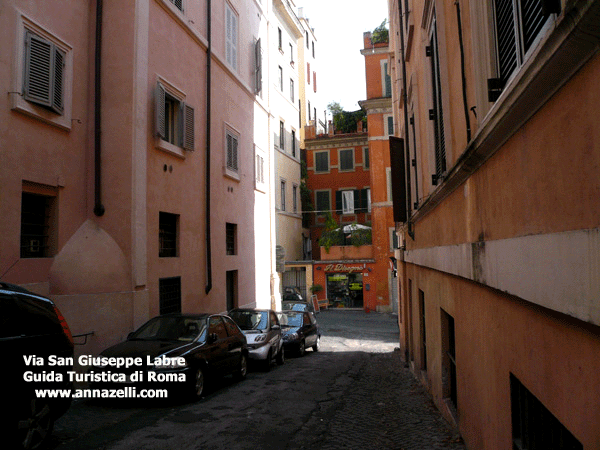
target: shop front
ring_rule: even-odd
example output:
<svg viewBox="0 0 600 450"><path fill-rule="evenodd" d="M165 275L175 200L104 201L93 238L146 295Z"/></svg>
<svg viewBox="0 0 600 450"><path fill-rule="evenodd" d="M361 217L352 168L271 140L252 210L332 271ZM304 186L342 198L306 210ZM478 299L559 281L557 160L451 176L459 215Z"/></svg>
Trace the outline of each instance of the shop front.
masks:
<svg viewBox="0 0 600 450"><path fill-rule="evenodd" d="M324 289L317 294L320 301L326 299L330 307L335 308L367 309L371 303L370 298L372 296L370 275L372 276L374 261L369 259L368 261L336 263L338 262L316 263L314 266L314 283L321 285Z"/></svg>

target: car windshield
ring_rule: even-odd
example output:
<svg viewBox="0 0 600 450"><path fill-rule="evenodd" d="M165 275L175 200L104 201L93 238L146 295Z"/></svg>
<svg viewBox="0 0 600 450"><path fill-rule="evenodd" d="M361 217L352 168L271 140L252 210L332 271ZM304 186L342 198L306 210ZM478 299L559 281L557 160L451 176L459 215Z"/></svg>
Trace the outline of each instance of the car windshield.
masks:
<svg viewBox="0 0 600 450"><path fill-rule="evenodd" d="M286 311L287 312L278 313L279 320L282 327L298 327L302 326L303 322L303 314L298 312Z"/></svg>
<svg viewBox="0 0 600 450"><path fill-rule="evenodd" d="M285 310L299 311L303 311L307 310L308 306L306 303L294 302L283 302L282 305L282 309Z"/></svg>
<svg viewBox="0 0 600 450"><path fill-rule="evenodd" d="M203 338L206 330L206 320L200 318L178 317L157 317L152 319L141 327L130 336L129 340L146 340L169 341L192 341L198 338Z"/></svg>
<svg viewBox="0 0 600 450"><path fill-rule="evenodd" d="M242 330L248 331L249 330L266 330L268 327L268 313L265 311L231 311L230 316Z"/></svg>

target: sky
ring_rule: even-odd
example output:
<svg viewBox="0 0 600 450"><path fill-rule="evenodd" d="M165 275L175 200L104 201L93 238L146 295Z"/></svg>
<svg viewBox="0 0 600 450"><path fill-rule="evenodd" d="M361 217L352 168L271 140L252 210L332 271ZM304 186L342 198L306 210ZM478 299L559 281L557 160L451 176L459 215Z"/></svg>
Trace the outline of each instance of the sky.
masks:
<svg viewBox="0 0 600 450"><path fill-rule="evenodd" d="M316 52L319 88L325 106L335 100L347 111L354 111L360 109L357 101L366 99L364 56L359 52L363 47L363 32L372 31L388 17L388 11L387 0L295 0L296 7L304 7L304 16L308 18L310 26L314 28L317 41Z"/></svg>

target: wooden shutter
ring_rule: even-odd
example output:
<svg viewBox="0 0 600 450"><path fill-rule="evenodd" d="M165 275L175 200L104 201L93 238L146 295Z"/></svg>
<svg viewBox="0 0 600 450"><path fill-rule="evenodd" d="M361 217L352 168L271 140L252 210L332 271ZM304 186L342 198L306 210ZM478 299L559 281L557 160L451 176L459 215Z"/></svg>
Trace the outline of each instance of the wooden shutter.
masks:
<svg viewBox="0 0 600 450"><path fill-rule="evenodd" d="M403 139L392 136L389 139L390 148L391 174L394 222L406 222L408 217L407 209L406 186L406 170Z"/></svg>
<svg viewBox="0 0 600 450"><path fill-rule="evenodd" d="M261 93L262 88L262 58L261 41L260 37L255 44L255 94Z"/></svg>
<svg viewBox="0 0 600 450"><path fill-rule="evenodd" d="M336 213L339 215L341 215L343 211L342 191L336 191Z"/></svg>
<svg viewBox="0 0 600 450"><path fill-rule="evenodd" d="M527 1L522 0L520 5L521 7L521 13L523 33L523 54L527 53L533 42L539 33L545 22L546 18L544 15L543 0Z"/></svg>
<svg viewBox="0 0 600 450"><path fill-rule="evenodd" d="M62 114L64 110L63 94L64 76L63 78L65 62L65 53L55 47L54 50L54 72L53 89L52 108L56 113Z"/></svg>
<svg viewBox="0 0 600 450"><path fill-rule="evenodd" d="M49 42L27 31L26 36L26 52L24 85L24 98L29 101L48 107L52 107L52 87L53 45Z"/></svg>
<svg viewBox="0 0 600 450"><path fill-rule="evenodd" d="M161 139L166 139L166 115L165 110L166 92L164 88L160 82L157 83L155 99L155 121L156 133Z"/></svg>
<svg viewBox="0 0 600 450"><path fill-rule="evenodd" d="M353 193L354 199L354 211L355 213L359 213L361 208L361 190L354 190L354 195Z"/></svg>
<svg viewBox="0 0 600 450"><path fill-rule="evenodd" d="M182 137L182 147L186 150L190 151L194 151L194 108L184 103L182 105L182 117L183 128Z"/></svg>
<svg viewBox="0 0 600 450"><path fill-rule="evenodd" d="M499 78L505 83L509 76L516 68L518 64L517 53L517 43L515 33L515 20L513 4L513 0L495 0L496 32L499 73Z"/></svg>

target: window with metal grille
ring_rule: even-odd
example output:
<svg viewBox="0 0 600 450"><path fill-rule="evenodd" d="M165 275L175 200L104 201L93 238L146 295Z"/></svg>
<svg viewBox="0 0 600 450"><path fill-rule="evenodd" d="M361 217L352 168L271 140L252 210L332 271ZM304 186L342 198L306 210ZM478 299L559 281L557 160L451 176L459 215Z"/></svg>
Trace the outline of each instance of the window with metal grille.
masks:
<svg viewBox="0 0 600 450"><path fill-rule="evenodd" d="M183 11L183 0L170 0L171 3L176 6L179 10Z"/></svg>
<svg viewBox="0 0 600 450"><path fill-rule="evenodd" d="M28 101L44 107L58 114L64 114L64 73L66 54L53 43L28 30L25 34L26 41L25 46L25 67L24 76L23 97Z"/></svg>
<svg viewBox="0 0 600 450"><path fill-rule="evenodd" d="M340 165L339 167L340 171L350 171L354 170L354 149L344 149L339 151Z"/></svg>
<svg viewBox="0 0 600 450"><path fill-rule="evenodd" d="M437 22L434 14L431 30L430 42L427 48L427 55L430 59L432 87L432 95L433 107L429 112L429 119L432 120L434 129L435 161L436 172L432 177L432 184L436 185L446 171L446 151L443 110L439 52L437 33Z"/></svg>
<svg viewBox="0 0 600 450"><path fill-rule="evenodd" d="M329 156L327 151L323 151L319 152L314 152L315 166L315 172L328 172L329 170Z"/></svg>
<svg viewBox="0 0 600 450"><path fill-rule="evenodd" d="M159 279L159 314L177 313L181 313L181 277L172 277L166 278Z"/></svg>
<svg viewBox="0 0 600 450"><path fill-rule="evenodd" d="M159 257L178 257L178 229L179 215L163 212L159 212Z"/></svg>
<svg viewBox="0 0 600 450"><path fill-rule="evenodd" d="M21 217L20 258L44 258L53 256L50 248L51 224L51 215L55 201L55 197L22 192Z"/></svg>
<svg viewBox="0 0 600 450"><path fill-rule="evenodd" d="M230 223L226 223L226 255L237 255L237 225Z"/></svg>
<svg viewBox="0 0 600 450"><path fill-rule="evenodd" d="M517 450L535 449L554 450L563 449L582 450L583 446L575 437L514 375L510 373L511 414L512 424L513 448Z"/></svg>
<svg viewBox="0 0 600 450"><path fill-rule="evenodd" d="M551 13L560 13L560 0L494 0L494 11L497 78L488 80L488 93L489 101L496 101L510 77L523 63L525 56L534 43Z"/></svg>
<svg viewBox="0 0 600 450"><path fill-rule="evenodd" d="M238 143L238 139L240 138L227 128L226 133L226 172L231 175L238 176L239 172L239 166Z"/></svg>

